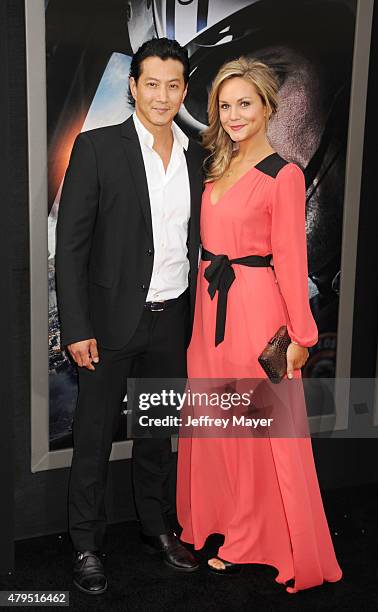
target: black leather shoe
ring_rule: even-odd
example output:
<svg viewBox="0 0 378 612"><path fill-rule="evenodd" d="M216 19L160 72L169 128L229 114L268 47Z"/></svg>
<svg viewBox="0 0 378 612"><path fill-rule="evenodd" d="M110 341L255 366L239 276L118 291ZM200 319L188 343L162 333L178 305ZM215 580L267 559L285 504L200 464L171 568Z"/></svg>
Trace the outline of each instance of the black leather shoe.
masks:
<svg viewBox="0 0 378 612"><path fill-rule="evenodd" d="M234 576L240 574L243 568L243 564L237 564L227 561L223 559L218 556L213 558L220 560L224 565L224 569L218 569L208 564L208 567L211 573L219 575L228 576Z"/></svg>
<svg viewBox="0 0 378 612"><path fill-rule="evenodd" d="M194 556L180 541L177 536L172 532L171 532L157 536L148 536L142 533L141 538L147 551L151 553L160 553L164 563L173 568L182 571L191 572L198 569L199 565Z"/></svg>
<svg viewBox="0 0 378 612"><path fill-rule="evenodd" d="M91 595L98 595L104 593L107 589L108 585L104 570L103 564L95 552L88 551L82 552L77 551L74 555L73 576L73 583L82 591Z"/></svg>

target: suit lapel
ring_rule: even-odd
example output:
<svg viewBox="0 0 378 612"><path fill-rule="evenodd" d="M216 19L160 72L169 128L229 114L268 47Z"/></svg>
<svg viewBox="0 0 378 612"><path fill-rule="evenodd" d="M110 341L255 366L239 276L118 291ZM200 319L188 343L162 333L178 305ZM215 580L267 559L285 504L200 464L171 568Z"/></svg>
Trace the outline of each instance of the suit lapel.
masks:
<svg viewBox="0 0 378 612"><path fill-rule="evenodd" d="M147 180L142 153L139 141L132 117L129 117L121 126L121 139L131 172L131 176L134 183L138 198L145 221L148 233L153 240L151 211ZM202 194L202 177L199 158L195 153L195 148L190 143L187 151L184 151L186 157L190 187L190 206L189 239L189 253L193 253L193 249L196 250L199 242L199 221L200 205Z"/></svg>
<svg viewBox="0 0 378 612"><path fill-rule="evenodd" d="M132 116L121 124L121 137L122 143L128 162L131 172L131 176L134 183L138 198L146 224L147 230L152 239L152 228L151 210L146 173L141 149L139 141Z"/></svg>

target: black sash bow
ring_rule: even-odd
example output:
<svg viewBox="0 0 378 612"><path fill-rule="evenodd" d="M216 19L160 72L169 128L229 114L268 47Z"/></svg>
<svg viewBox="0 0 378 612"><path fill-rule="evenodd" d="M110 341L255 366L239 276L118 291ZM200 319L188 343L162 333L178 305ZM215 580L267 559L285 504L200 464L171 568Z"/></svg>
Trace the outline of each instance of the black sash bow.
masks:
<svg viewBox="0 0 378 612"><path fill-rule="evenodd" d="M239 264L251 267L272 267L270 263L272 257L271 253L265 256L252 255L240 258L230 260L227 255L222 254L216 255L204 249L202 251L202 259L206 261L211 261L211 264L205 269L204 275L209 284L208 291L212 300L218 289L218 299L216 319L215 344L216 346L224 340L228 292L235 279L235 273L231 264Z"/></svg>

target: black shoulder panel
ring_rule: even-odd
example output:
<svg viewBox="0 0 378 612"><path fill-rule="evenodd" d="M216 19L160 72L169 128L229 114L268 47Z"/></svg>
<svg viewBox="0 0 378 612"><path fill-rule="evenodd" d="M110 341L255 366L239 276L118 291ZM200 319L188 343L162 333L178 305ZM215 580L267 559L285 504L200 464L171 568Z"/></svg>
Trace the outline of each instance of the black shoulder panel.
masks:
<svg viewBox="0 0 378 612"><path fill-rule="evenodd" d="M255 168L268 175L275 178L280 170L289 162L284 159L277 153L273 153L264 159L255 166Z"/></svg>

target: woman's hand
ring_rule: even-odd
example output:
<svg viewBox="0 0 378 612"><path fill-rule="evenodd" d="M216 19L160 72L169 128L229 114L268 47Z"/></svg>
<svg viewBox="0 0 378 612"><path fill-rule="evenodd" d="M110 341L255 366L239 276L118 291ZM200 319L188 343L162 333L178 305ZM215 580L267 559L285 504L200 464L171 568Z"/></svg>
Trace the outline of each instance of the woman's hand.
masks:
<svg viewBox="0 0 378 612"><path fill-rule="evenodd" d="M309 356L309 352L307 348L300 345L292 342L288 347L287 352L287 375L289 379L292 379L294 374L294 370L302 368L306 362Z"/></svg>

